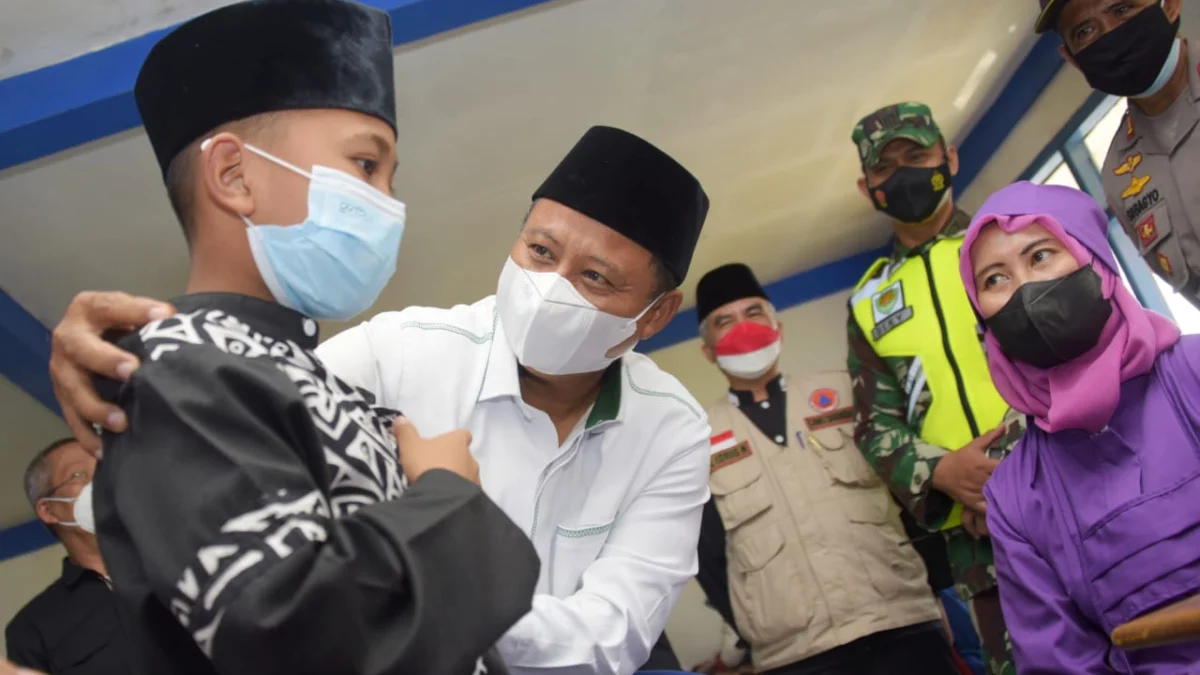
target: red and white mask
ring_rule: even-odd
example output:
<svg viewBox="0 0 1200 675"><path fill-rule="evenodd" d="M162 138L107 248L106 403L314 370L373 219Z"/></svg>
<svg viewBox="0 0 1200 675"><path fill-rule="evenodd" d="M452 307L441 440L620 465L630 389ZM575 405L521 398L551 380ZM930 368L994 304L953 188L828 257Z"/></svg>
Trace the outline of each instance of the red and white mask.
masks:
<svg viewBox="0 0 1200 675"><path fill-rule="evenodd" d="M728 331L714 346L717 364L727 374L744 379L754 379L767 373L777 362L780 352L780 334L777 328L752 321L742 321Z"/></svg>

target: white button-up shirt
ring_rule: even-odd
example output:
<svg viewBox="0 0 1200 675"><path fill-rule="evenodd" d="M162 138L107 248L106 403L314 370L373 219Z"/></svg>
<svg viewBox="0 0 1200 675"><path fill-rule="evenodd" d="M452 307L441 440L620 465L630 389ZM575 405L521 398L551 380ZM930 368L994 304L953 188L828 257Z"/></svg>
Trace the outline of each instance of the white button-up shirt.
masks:
<svg viewBox="0 0 1200 675"><path fill-rule="evenodd" d="M522 401L515 357L502 332L492 296L472 305L443 309L415 307L379 315L330 339L316 350L329 369L348 382L376 393L382 406L402 411L425 437L465 427L473 434L472 452L479 464L483 490L531 537L543 564L533 608L499 643L500 652L513 673L570 673L629 674L641 667L662 630L684 584L697 570L696 549L703 503L708 500L709 427L705 413L683 386L644 355L630 354L604 378L597 401L561 446L550 416ZM504 574L480 560L480 573Z"/></svg>

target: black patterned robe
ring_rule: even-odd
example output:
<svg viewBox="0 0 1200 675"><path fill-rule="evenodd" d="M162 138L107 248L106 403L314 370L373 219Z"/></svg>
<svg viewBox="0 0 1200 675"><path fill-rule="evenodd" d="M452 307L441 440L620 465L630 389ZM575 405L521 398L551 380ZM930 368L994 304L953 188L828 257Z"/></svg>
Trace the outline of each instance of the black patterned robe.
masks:
<svg viewBox="0 0 1200 675"><path fill-rule="evenodd" d="M373 408L373 394L350 387L328 372L314 354L318 331L314 321L279 305L239 295L199 294L175 300L179 315L150 325L118 342L143 362L127 384L101 388L129 414L130 430L104 438L105 454L95 476L95 507L101 551L115 586L140 669L145 674L348 675L362 674L495 675L506 671L492 652L480 658L508 628L529 610L538 575L538 556L522 531L475 485L447 471L435 470L406 485L389 425L396 413Z"/></svg>

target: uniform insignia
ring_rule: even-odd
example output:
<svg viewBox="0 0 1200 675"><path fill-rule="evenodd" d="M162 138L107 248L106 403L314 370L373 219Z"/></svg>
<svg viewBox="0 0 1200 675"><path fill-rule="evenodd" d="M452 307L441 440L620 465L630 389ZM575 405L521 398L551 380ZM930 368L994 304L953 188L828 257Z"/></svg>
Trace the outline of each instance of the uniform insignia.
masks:
<svg viewBox="0 0 1200 675"><path fill-rule="evenodd" d="M906 306L904 296L902 284L899 280L872 295L871 303L875 326L872 332L874 339L878 340L884 335L911 318L913 314L913 307Z"/></svg>
<svg viewBox="0 0 1200 675"><path fill-rule="evenodd" d="M837 392L830 388L822 388L813 392L809 398L809 404L812 409L819 413L827 413L836 409L839 402L839 397Z"/></svg>
<svg viewBox="0 0 1200 675"><path fill-rule="evenodd" d="M1173 271L1172 264L1168 256L1162 252L1158 252L1156 258L1160 267L1165 274L1169 276L1173 275Z"/></svg>
<svg viewBox="0 0 1200 675"><path fill-rule="evenodd" d="M876 293L872 297L872 308L876 325L904 306L904 294L901 282L897 281Z"/></svg>
<svg viewBox="0 0 1200 675"><path fill-rule="evenodd" d="M806 417L804 421L810 431L816 431L848 423L852 421L854 416L854 410L852 406L847 406L822 414Z"/></svg>
<svg viewBox="0 0 1200 675"><path fill-rule="evenodd" d="M940 172L935 172L931 178L931 185L934 190L939 192L945 189L945 176Z"/></svg>
<svg viewBox="0 0 1200 675"><path fill-rule="evenodd" d="M719 452L730 449L736 446L737 442L731 430L710 437L710 454L714 455Z"/></svg>
<svg viewBox="0 0 1200 675"><path fill-rule="evenodd" d="M1125 115L1126 135L1126 141L1132 141L1135 136L1135 129L1133 120L1131 114L1127 112Z"/></svg>
<svg viewBox="0 0 1200 675"><path fill-rule="evenodd" d="M1132 176L1130 184L1122 193L1122 199L1128 199L1139 195L1145 187L1147 183L1151 180L1152 176L1147 175L1142 177Z"/></svg>
<svg viewBox="0 0 1200 675"><path fill-rule="evenodd" d="M1141 222L1137 225L1136 229L1142 248L1146 249L1152 246L1158 238L1158 232L1156 226L1154 214L1150 214Z"/></svg>
<svg viewBox="0 0 1200 675"><path fill-rule="evenodd" d="M1124 160L1121 164L1114 168L1113 173L1118 176L1129 174L1136 170L1142 161L1143 158L1141 153L1135 153Z"/></svg>
<svg viewBox="0 0 1200 675"><path fill-rule="evenodd" d="M710 473L711 473L735 463L753 454L753 451L748 441L744 441L739 443L735 442L731 447L718 451L714 451L710 456ZM732 440L732 432L727 432L731 438Z"/></svg>

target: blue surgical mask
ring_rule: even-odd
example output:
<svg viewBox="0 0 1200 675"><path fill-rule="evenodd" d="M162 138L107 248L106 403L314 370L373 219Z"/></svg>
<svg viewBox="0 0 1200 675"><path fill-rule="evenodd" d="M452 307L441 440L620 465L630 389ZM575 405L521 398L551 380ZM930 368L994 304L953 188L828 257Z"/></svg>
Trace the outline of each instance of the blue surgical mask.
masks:
<svg viewBox="0 0 1200 675"><path fill-rule="evenodd" d="M307 218L298 225L256 224L244 217L251 251L261 276L278 303L316 319L347 320L363 312L373 304L394 273L405 222L405 205L353 176L331 168L314 165L311 173L247 143L246 149L274 163L309 179Z"/></svg>

